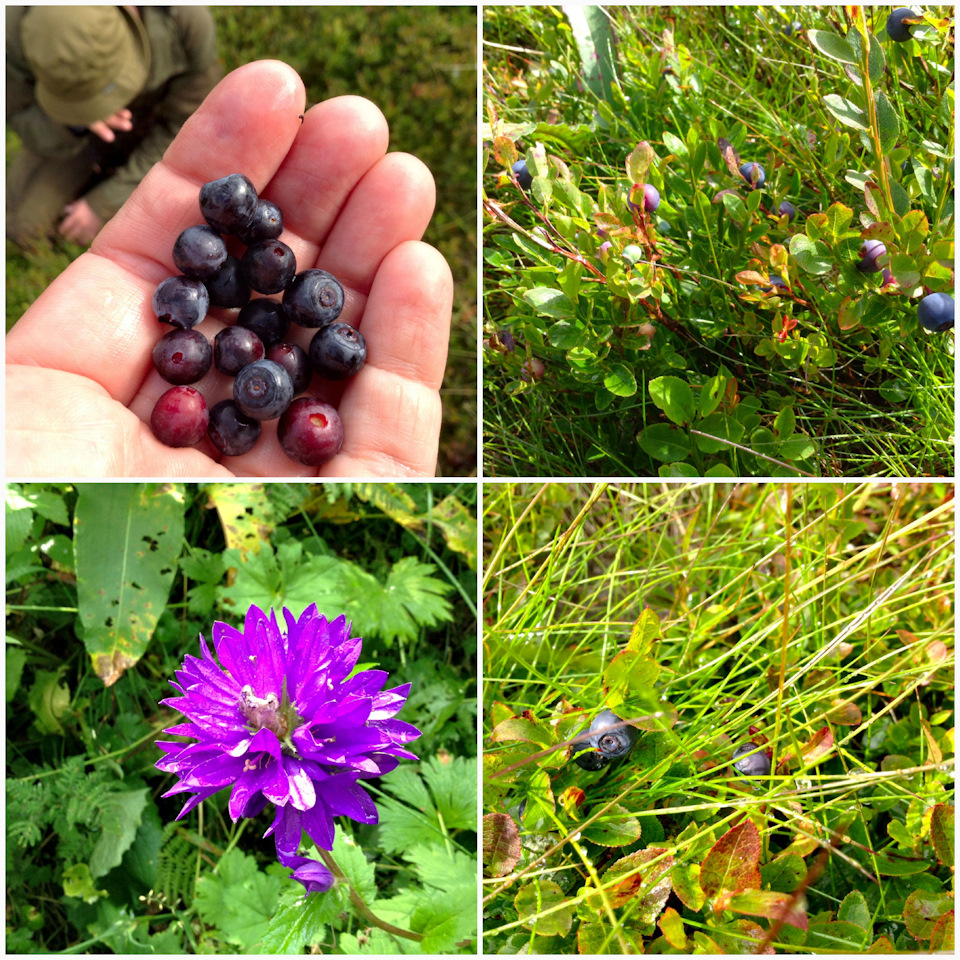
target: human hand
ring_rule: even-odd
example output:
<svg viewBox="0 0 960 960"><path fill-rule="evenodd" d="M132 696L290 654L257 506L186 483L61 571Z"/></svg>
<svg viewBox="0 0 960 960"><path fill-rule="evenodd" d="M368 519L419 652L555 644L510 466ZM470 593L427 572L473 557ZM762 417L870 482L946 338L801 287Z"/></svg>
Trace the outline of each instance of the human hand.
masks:
<svg viewBox="0 0 960 960"><path fill-rule="evenodd" d="M118 130L126 132L132 130L132 114L129 109L123 108L105 119L88 125L89 130L106 142L111 143L115 141L116 137L113 131Z"/></svg>
<svg viewBox="0 0 960 960"><path fill-rule="evenodd" d="M233 71L210 94L117 215L99 233L92 247L65 270L24 314L7 337L6 468L9 477L434 476L441 416L438 391L445 368L452 301L452 277L443 256L419 240L432 214L436 189L427 167L409 155L387 152L388 132L385 119L375 105L359 97L336 97L310 109L301 125L305 94L300 77L285 63L261 60ZM207 437L194 448L168 448L154 438L148 423L156 399L169 388L152 367L152 349L168 328L157 321L150 306L155 285L173 273L171 246L182 229L201 222L197 194L202 183L236 171L247 174L261 193L281 206L285 217L284 241L295 250L299 271L319 266L337 276L347 295L341 319L361 327L368 344L367 365L346 383L313 382L310 393L339 407L346 433L341 453L318 470L295 463L283 453L276 436L277 421L264 421L260 442L243 457L222 457ZM213 369L197 385L210 406L231 394L232 380ZM212 340L230 312L214 310L197 329ZM292 325L290 336L306 349L314 331Z"/></svg>
<svg viewBox="0 0 960 960"><path fill-rule="evenodd" d="M58 227L59 232L65 239L81 245L90 244L103 224L103 220L92 209L85 199L81 198L64 207L64 216Z"/></svg>

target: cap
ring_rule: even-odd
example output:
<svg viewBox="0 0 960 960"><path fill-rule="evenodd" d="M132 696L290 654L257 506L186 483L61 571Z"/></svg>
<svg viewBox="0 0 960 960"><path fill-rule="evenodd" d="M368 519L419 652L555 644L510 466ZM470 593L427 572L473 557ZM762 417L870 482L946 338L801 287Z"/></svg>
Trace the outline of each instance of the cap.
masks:
<svg viewBox="0 0 960 960"><path fill-rule="evenodd" d="M36 78L36 94L39 105L52 120L65 125L86 126L108 117L129 104L145 86L150 66L150 47L145 28L137 15L117 6L82 6L62 7L33 7L24 15L21 25L21 41L25 57Z"/></svg>

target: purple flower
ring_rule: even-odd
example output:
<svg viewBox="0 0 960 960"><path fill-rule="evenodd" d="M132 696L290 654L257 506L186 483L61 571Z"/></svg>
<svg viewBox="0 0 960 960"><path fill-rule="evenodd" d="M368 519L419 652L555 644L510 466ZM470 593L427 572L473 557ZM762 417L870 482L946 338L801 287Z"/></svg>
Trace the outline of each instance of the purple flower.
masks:
<svg viewBox="0 0 960 960"><path fill-rule="evenodd" d="M183 713L189 721L166 729L167 734L196 738L194 743L157 741L166 755L155 766L179 777L179 782L163 796L192 793L177 820L222 788L232 788L228 810L232 819L257 816L270 802L275 806L274 821L264 836L274 835L278 859L310 893L330 889L334 877L323 863L297 854L303 828L320 849L331 850L334 837L334 816L346 816L363 823L377 823L378 815L373 799L357 781L382 775L396 768L399 758L418 759L402 746L419 737L421 732L408 723L394 719L409 695L410 683L382 691L388 672L368 669L348 678L361 655L362 639L350 637L351 626L343 615L329 623L313 604L297 619L285 608L286 632L282 631L272 610L269 617L254 605L247 610L243 632L219 621L213 624L213 641L219 665L200 635L201 659L188 654L173 686L181 695L161 702Z"/></svg>

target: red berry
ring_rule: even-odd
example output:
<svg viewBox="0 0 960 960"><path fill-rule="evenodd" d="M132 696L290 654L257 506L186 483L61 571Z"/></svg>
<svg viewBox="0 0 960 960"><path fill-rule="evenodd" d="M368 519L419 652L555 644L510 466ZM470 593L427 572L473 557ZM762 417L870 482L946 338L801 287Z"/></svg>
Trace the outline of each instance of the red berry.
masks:
<svg viewBox="0 0 960 960"><path fill-rule="evenodd" d="M204 396L191 386L176 386L165 392L158 400L151 415L151 425L154 435L164 444L171 447L182 447L191 446L203 439L208 427L209 415Z"/></svg>
<svg viewBox="0 0 960 960"><path fill-rule="evenodd" d="M295 399L280 418L278 426L278 439L286 454L295 461L309 466L319 466L329 461L340 451L343 441L343 425L337 410L331 405L313 397L307 396Z"/></svg>

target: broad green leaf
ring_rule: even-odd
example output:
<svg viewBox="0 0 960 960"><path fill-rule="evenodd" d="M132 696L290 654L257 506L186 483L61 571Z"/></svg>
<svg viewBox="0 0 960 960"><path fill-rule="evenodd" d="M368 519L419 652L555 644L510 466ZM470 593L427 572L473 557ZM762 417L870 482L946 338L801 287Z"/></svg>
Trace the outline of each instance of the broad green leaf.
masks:
<svg viewBox="0 0 960 960"><path fill-rule="evenodd" d="M541 936L567 935L571 928L574 908L571 901L566 907L561 905L568 901L562 889L556 882L548 880L535 880L520 888L514 900L514 906L523 926Z"/></svg>
<svg viewBox="0 0 960 960"><path fill-rule="evenodd" d="M807 35L814 47L826 56L834 60L844 63L857 64L857 57L853 49L848 41L832 32L817 30L808 30Z"/></svg>
<svg viewBox="0 0 960 960"><path fill-rule="evenodd" d="M662 464L658 469L658 476L665 478L693 478L700 477L702 473L692 464L683 460L674 462Z"/></svg>
<svg viewBox="0 0 960 960"><path fill-rule="evenodd" d="M795 432L796 424L796 416L792 405L786 405L777 415L774 422L774 430L778 439L782 441L789 437Z"/></svg>
<svg viewBox="0 0 960 960"><path fill-rule="evenodd" d="M666 462L670 462L683 460L690 453L690 440L688 435L682 430L668 424L658 423L644 428L637 437L638 442L642 450L655 459Z"/></svg>
<svg viewBox="0 0 960 960"><path fill-rule="evenodd" d="M866 114L852 102L835 94L828 94L823 99L825 105L832 115L843 124L865 132L869 130Z"/></svg>
<svg viewBox="0 0 960 960"><path fill-rule="evenodd" d="M814 440L808 437L800 435L792 437L786 440L780 445L779 453L784 459L792 461L799 460L806 460L817 453L817 446Z"/></svg>
<svg viewBox="0 0 960 960"><path fill-rule="evenodd" d="M80 484L74 519L74 546L77 576L78 625L96 673L107 687L116 682L128 667L135 665L147 648L159 618L167 604L183 540L184 520L184 496L182 486L173 484Z"/></svg>
<svg viewBox="0 0 960 960"><path fill-rule="evenodd" d="M648 142L642 140L626 158L625 170L628 178L632 184L645 182L647 171L656 155Z"/></svg>
<svg viewBox="0 0 960 960"><path fill-rule="evenodd" d="M696 415L697 405L692 391L689 385L680 378L672 376L662 376L651 380L648 388L650 395L657 407L662 410L671 421L681 426L691 423Z"/></svg>
<svg viewBox="0 0 960 960"><path fill-rule="evenodd" d="M548 328L547 335L552 346L565 351L572 349L580 343L583 336L583 328L578 320L559 320Z"/></svg>
<svg viewBox="0 0 960 960"><path fill-rule="evenodd" d="M696 429L707 436L695 435L695 441L699 449L706 453L713 453L728 452L732 449L729 442L740 443L743 437L744 429L743 425L734 418L721 413L715 413L696 424Z"/></svg>
<svg viewBox="0 0 960 960"><path fill-rule="evenodd" d="M561 290L551 287L537 287L527 291L524 295L524 301L536 310L539 315L561 319L569 319L575 315L575 306Z"/></svg>
<svg viewBox="0 0 960 960"><path fill-rule="evenodd" d="M814 275L822 275L831 271L833 265L830 256L830 248L820 241L813 241L803 234L797 233L790 240L790 251L791 255L805 272Z"/></svg>
<svg viewBox="0 0 960 960"><path fill-rule="evenodd" d="M877 90L875 94L875 103L882 150L886 153L895 147L900 135L900 124L895 108L882 90Z"/></svg>
<svg viewBox="0 0 960 960"><path fill-rule="evenodd" d="M911 392L909 385L902 380L896 379L889 379L882 382L878 387L878 391L883 398L891 403L902 403L909 399Z"/></svg>
<svg viewBox="0 0 960 960"><path fill-rule="evenodd" d="M680 158L686 158L688 154L687 146L682 140L672 133L668 131L663 131L662 138L665 146L668 151Z"/></svg>
<svg viewBox="0 0 960 960"><path fill-rule="evenodd" d="M628 367L621 363L614 363L604 379L604 385L609 392L617 396L626 397L632 396L636 393L637 387L636 379Z"/></svg>
<svg viewBox="0 0 960 960"><path fill-rule="evenodd" d="M885 68L885 59L882 46L874 35L869 34L869 75L872 84L876 84L882 76ZM857 69L852 77L862 87L862 80L861 72L863 59L863 37L856 28L850 30L847 36L847 41L854 53L856 59Z"/></svg>
<svg viewBox="0 0 960 960"><path fill-rule="evenodd" d="M91 875L96 879L105 875L112 869L120 864L124 854L133 844L149 794L148 789L112 791L103 799L101 810L101 828L89 863Z"/></svg>
<svg viewBox="0 0 960 960"><path fill-rule="evenodd" d="M612 86L616 81L616 66L618 61L610 21L604 10L598 6L584 6L569 3L562 6L577 45L583 80L598 100L613 101Z"/></svg>
<svg viewBox="0 0 960 960"><path fill-rule="evenodd" d="M612 847L624 846L634 842L641 837L641 826L638 819L631 816L626 808L615 804L601 818L583 829L583 836L588 840L601 846Z"/></svg>
<svg viewBox="0 0 960 960"><path fill-rule="evenodd" d="M717 409L722 399L729 378L721 373L708 379L701 389L700 393L699 412L701 417L709 416Z"/></svg>
<svg viewBox="0 0 960 960"><path fill-rule="evenodd" d="M573 260L569 260L558 276L558 282L561 288L571 302L576 303L578 298L583 268L582 264Z"/></svg>

